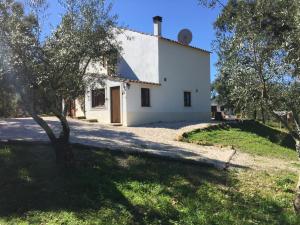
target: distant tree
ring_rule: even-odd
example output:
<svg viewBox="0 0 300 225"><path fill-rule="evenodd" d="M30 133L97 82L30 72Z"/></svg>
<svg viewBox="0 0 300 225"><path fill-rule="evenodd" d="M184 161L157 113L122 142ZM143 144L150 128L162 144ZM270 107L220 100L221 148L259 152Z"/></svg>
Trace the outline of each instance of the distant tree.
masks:
<svg viewBox="0 0 300 225"><path fill-rule="evenodd" d="M235 104L229 96L230 90L228 90L228 88L229 86L225 84L227 81L226 76L221 77L219 76L212 82L211 87L211 98L221 105L228 109L233 109Z"/></svg>
<svg viewBox="0 0 300 225"><path fill-rule="evenodd" d="M280 1L273 1L265 0L263 1L229 1L227 5L222 12L215 24L217 32L217 46L219 58L218 66L220 77L227 75L227 81L224 83L229 91L228 96L238 105L239 101L245 104L256 102L262 106L263 110L268 110L274 117L283 122L282 118L275 113L278 109L283 108L287 111L292 111L296 120L294 122L298 125L297 121L298 113L294 108L298 108L297 101L293 101L294 107L287 104L287 100L278 98L279 93L285 93L287 89L293 91L294 97L296 97L295 87L299 84L299 72L297 63L299 63L299 54L295 50L296 43L299 43L299 36L290 34L299 33L297 10L299 10L299 2L294 0ZM292 127L285 124L298 144L300 133Z"/></svg>
<svg viewBox="0 0 300 225"><path fill-rule="evenodd" d="M296 144L296 149L300 156L300 122L299 118L300 112L300 75L299 71L300 59L300 2L296 0L275 1L271 0L257 0L253 1L239 0L229 0L222 10L220 15L215 23L217 38L215 45L219 57L218 66L219 75L217 79L224 80L222 90L230 90L222 94L233 102L236 107L246 108L250 108L254 106L259 106L263 119L266 112L270 113L274 117L283 124L287 128L294 139ZM297 198L295 200L295 209L300 213L300 181L299 181ZM282 116L282 112L291 112L293 116L293 123L288 123L286 119Z"/></svg>
<svg viewBox="0 0 300 225"><path fill-rule="evenodd" d="M87 74L87 69L90 62L101 62L104 58L113 61L120 48L115 38L118 31L116 27L116 16L111 14L111 4L106 4L105 0L60 0L60 4L64 7L64 13L59 24L48 37L42 38L43 21L47 4L46 0L28 0L26 10L21 2L14 0L0 0L0 24L1 68L0 73L10 77L19 94L24 107L32 117L46 132L55 150L57 163L62 164L70 164L73 160L72 148L69 142L70 128L66 116L69 102L84 94L85 88L95 82L101 82L103 78L98 74ZM39 114L41 108L46 108L59 119L62 130L57 136L53 130ZM62 100L64 100L64 107L61 111Z"/></svg>
<svg viewBox="0 0 300 225"><path fill-rule="evenodd" d="M13 87L10 82L7 78L0 75L0 117L4 117L5 118L10 117L14 117L17 115L18 107L18 100L15 92Z"/></svg>

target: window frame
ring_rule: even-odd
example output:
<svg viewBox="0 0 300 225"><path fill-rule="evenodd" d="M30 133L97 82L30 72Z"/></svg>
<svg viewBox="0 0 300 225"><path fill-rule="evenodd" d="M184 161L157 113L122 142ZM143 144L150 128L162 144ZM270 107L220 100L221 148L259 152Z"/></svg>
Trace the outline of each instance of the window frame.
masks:
<svg viewBox="0 0 300 225"><path fill-rule="evenodd" d="M184 107L192 107L192 92L190 91L184 91L184 96L183 94L184 100ZM187 96L185 95L188 94Z"/></svg>
<svg viewBox="0 0 300 225"><path fill-rule="evenodd" d="M91 90L91 108L94 109L104 108L106 103L106 92L105 88L99 88ZM95 91L103 91L103 105L102 103L101 105L101 100L98 100L100 103L99 105L95 105L96 101L97 102L94 98L96 97L94 95Z"/></svg>
<svg viewBox="0 0 300 225"><path fill-rule="evenodd" d="M151 107L151 95L150 88L141 88L141 107ZM147 92L142 92L145 91ZM145 94L147 95L144 95ZM147 99L144 99L145 98Z"/></svg>

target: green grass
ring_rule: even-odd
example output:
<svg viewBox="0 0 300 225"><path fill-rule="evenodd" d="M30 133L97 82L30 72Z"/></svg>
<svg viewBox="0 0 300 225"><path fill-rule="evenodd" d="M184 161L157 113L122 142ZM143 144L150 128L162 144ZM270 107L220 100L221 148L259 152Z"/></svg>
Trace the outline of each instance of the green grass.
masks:
<svg viewBox="0 0 300 225"><path fill-rule="evenodd" d="M213 145L232 146L237 149L251 154L269 157L274 157L287 160L297 160L297 154L295 150L295 144L292 138L288 133L279 131L279 130L273 128L254 121L246 121L242 123L237 123L213 127L201 130L196 130L190 133L184 134L184 141L205 145Z"/></svg>
<svg viewBox="0 0 300 225"><path fill-rule="evenodd" d="M288 130L281 124L280 123L280 122L269 120L271 121L266 121L266 125L275 129L280 130L278 131L288 132Z"/></svg>
<svg viewBox="0 0 300 225"><path fill-rule="evenodd" d="M257 171L231 172L220 171L210 167L143 156L135 156L92 149L75 149L76 159L80 159L81 163L74 169L65 169L56 167L52 149L48 146L30 145L11 145L0 147L0 224L89 224L191 224L244 224L299 224L300 220L294 214L291 202L297 178L296 174L285 172L261 172Z"/></svg>

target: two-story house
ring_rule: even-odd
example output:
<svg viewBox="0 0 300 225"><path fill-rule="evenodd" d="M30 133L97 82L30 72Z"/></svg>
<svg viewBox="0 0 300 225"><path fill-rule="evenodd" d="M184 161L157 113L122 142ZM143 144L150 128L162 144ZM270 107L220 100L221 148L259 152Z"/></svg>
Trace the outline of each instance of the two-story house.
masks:
<svg viewBox="0 0 300 225"><path fill-rule="evenodd" d="M121 43L123 50L117 66L118 76L109 76L105 81L105 85L100 85L96 88L91 88L86 91L83 110L76 103L76 109L75 116L84 116L88 119L96 119L99 123L114 124L120 124L124 126L132 126L149 123L158 122L185 121L208 121L210 118L210 52L205 50L162 37L162 18L158 16L153 18L154 24L154 34L147 34L140 32L125 29L117 36Z"/></svg>

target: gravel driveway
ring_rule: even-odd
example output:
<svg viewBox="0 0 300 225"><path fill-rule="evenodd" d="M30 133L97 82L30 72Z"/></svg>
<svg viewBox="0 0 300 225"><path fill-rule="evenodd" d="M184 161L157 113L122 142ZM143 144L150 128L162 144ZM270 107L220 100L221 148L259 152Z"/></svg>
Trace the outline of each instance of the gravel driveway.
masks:
<svg viewBox="0 0 300 225"><path fill-rule="evenodd" d="M211 124L203 123L198 124L185 122L171 123L160 123L136 127L118 127L107 125L97 124L93 124L72 119L68 119L71 127L71 142L106 148L113 150L123 150L129 152L144 152L167 157L187 159L208 163L220 168L225 168L235 151L229 149L203 146L175 141L177 135L187 131L208 126ZM31 118L16 119L0 119L0 140L4 141L9 140L44 141L48 141L46 134ZM44 118L57 133L59 131L60 125L56 118L48 117Z"/></svg>

